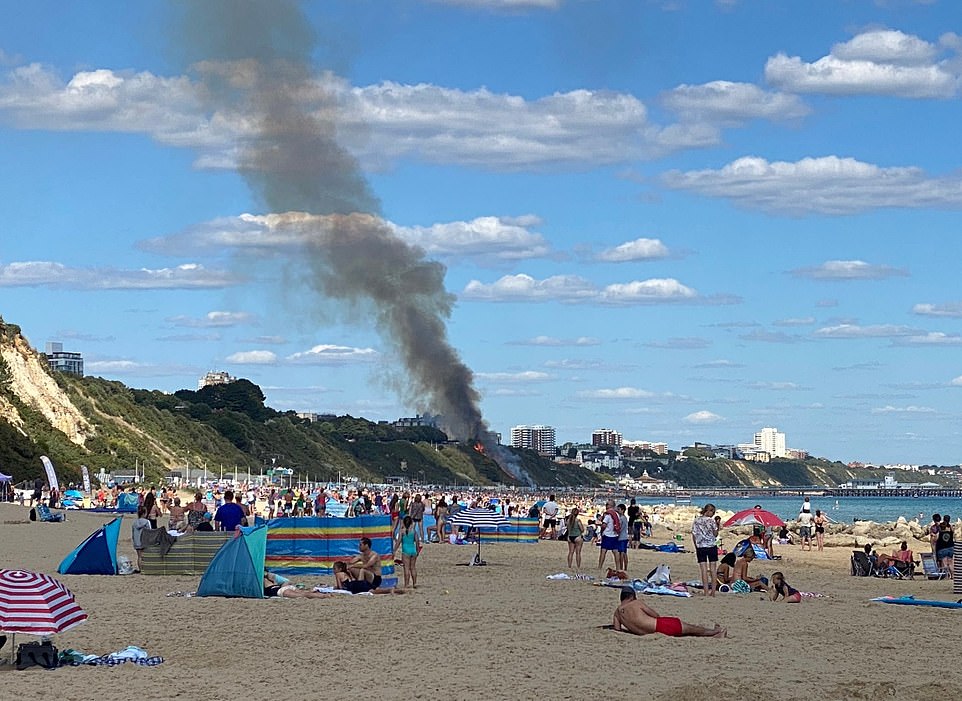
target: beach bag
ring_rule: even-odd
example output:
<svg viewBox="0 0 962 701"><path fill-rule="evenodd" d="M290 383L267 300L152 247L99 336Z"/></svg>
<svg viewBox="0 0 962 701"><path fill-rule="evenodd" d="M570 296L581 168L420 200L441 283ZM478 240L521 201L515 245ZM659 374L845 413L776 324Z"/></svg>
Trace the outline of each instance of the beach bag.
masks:
<svg viewBox="0 0 962 701"><path fill-rule="evenodd" d="M117 573L120 575L128 575L134 573L135 569L131 560L127 557L122 555L117 555Z"/></svg>
<svg viewBox="0 0 962 701"><path fill-rule="evenodd" d="M670 575L670 567L666 564L660 564L648 574L646 581L650 584L658 586L664 586L670 584L671 580Z"/></svg>
<svg viewBox="0 0 962 701"><path fill-rule="evenodd" d="M52 669L59 665L57 648L49 641L23 643L18 646L16 657L16 668L21 671L34 666L38 666L47 669Z"/></svg>
<svg viewBox="0 0 962 701"><path fill-rule="evenodd" d="M29 514L29 520L34 522L37 521L37 512L35 508L31 508Z"/></svg>

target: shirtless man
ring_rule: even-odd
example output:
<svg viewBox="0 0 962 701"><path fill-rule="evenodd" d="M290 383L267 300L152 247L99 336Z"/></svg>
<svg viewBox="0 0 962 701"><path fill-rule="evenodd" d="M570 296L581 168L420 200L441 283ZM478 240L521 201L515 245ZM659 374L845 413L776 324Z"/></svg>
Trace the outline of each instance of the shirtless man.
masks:
<svg viewBox="0 0 962 701"><path fill-rule="evenodd" d="M381 573L381 556L371 548L371 540L367 537L362 537L359 542L359 553L347 566L347 572L352 580L351 584L353 588L349 587L354 593L373 590L379 588L382 580Z"/></svg>
<svg viewBox="0 0 962 701"><path fill-rule="evenodd" d="M727 637L726 630L716 624L714 628L708 628L684 622L677 618L659 616L655 611L638 600L633 589L625 586L621 592L620 603L613 615L612 629L639 635L658 633L674 637L690 636L707 637Z"/></svg>
<svg viewBox="0 0 962 701"><path fill-rule="evenodd" d="M751 590L762 591L767 590L767 585L762 579L749 577L748 572L748 566L755 558L755 553L750 544L745 550L741 557L737 558L731 574L731 582L734 583L740 580L745 582Z"/></svg>

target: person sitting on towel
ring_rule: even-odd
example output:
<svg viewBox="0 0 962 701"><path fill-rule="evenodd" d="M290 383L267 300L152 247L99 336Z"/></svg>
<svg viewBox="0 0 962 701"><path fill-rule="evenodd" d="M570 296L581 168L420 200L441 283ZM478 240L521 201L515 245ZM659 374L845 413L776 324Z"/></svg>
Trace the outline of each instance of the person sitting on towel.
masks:
<svg viewBox="0 0 962 701"><path fill-rule="evenodd" d="M359 554L353 558L351 562L347 564L347 571L351 578L359 586L367 585L367 589L360 589L360 591L367 591L379 588L381 583L381 559L379 554L372 549L370 537L361 537L359 543Z"/></svg>
<svg viewBox="0 0 962 701"><path fill-rule="evenodd" d="M690 636L709 637L726 637L726 630L716 624L712 629L684 622L675 617L663 617L638 599L633 588L624 586L621 591L620 602L614 613L612 628L617 631L623 631L638 635L658 633L674 637Z"/></svg>
<svg viewBox="0 0 962 701"><path fill-rule="evenodd" d="M782 572L774 572L771 577L770 597L772 601L778 601L780 596L784 603L801 603L801 593L786 583Z"/></svg>
<svg viewBox="0 0 962 701"><path fill-rule="evenodd" d="M380 594L404 594L406 591L393 588L378 587L372 588L369 582L361 580L354 579L348 570L348 565L342 561L336 561L333 566L335 577L335 589L339 589L351 592L353 594L365 593Z"/></svg>
<svg viewBox="0 0 962 701"><path fill-rule="evenodd" d="M736 563L736 556L734 551L730 551L719 561L717 569L717 585L729 584L733 581L732 576L733 569Z"/></svg>
<svg viewBox="0 0 962 701"><path fill-rule="evenodd" d="M749 545L744 551L741 557L737 558L731 574L732 582L732 589L737 592L764 591L767 589L767 582L762 578L753 578L748 575L748 566L755 558L755 553L753 548Z"/></svg>

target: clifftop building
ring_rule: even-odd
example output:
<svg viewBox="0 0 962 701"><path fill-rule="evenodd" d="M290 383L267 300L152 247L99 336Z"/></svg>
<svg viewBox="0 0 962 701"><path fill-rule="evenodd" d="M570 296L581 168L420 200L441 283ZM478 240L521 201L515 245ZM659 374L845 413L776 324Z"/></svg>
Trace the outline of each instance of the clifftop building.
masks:
<svg viewBox="0 0 962 701"><path fill-rule="evenodd" d="M198 382L198 390L202 389L207 386L229 384L237 380L225 371L212 371L205 374Z"/></svg>
<svg viewBox="0 0 962 701"><path fill-rule="evenodd" d="M48 364L51 370L73 374L82 377L84 376L84 362L81 353L63 351L63 344L58 342L46 342L45 354Z"/></svg>
<svg viewBox="0 0 962 701"><path fill-rule="evenodd" d="M787 455L785 434L772 427L761 428L761 431L754 434L754 445L757 449L768 453L770 457L786 457Z"/></svg>
<svg viewBox="0 0 962 701"><path fill-rule="evenodd" d="M517 448L523 448L535 450L541 455L552 456L556 455L555 436L555 431L553 427L544 425L521 425L511 428L511 446Z"/></svg>
<svg viewBox="0 0 962 701"><path fill-rule="evenodd" d="M621 433L607 428L603 428L593 431L591 442L593 446L612 446L621 447L623 438Z"/></svg>

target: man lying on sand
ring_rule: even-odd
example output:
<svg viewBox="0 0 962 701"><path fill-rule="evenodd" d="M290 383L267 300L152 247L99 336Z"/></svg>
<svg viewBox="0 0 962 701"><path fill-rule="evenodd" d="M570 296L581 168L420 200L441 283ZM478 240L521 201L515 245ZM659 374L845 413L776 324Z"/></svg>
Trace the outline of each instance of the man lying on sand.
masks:
<svg viewBox="0 0 962 701"><path fill-rule="evenodd" d="M621 593L620 604L614 613L612 628L617 631L623 631L638 635L658 633L674 637L690 636L707 637L726 637L726 630L716 624L714 628L708 628L683 622L677 618L660 616L652 609L637 599L635 591L629 587L624 587Z"/></svg>

